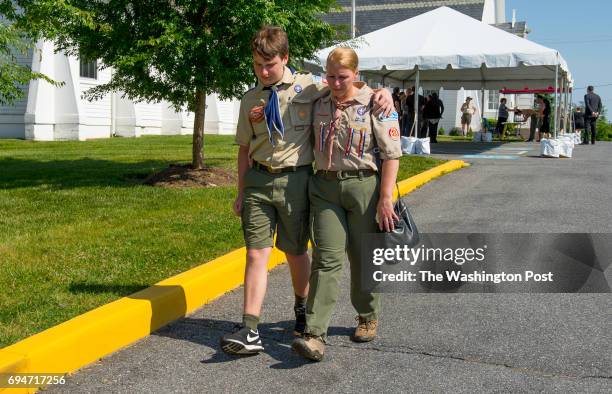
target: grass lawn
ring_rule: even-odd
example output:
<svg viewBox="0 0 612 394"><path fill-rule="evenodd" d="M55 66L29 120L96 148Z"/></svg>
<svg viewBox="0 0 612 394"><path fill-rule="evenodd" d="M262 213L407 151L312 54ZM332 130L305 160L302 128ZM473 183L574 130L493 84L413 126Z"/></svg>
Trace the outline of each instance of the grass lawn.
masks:
<svg viewBox="0 0 612 394"><path fill-rule="evenodd" d="M191 136L166 136L128 139L121 138L81 142L44 142L0 140L0 348L67 320L75 316L205 262L243 245L239 219L231 213L231 204L235 195L235 186L203 189L167 189L142 185L137 181L173 163L188 163L191 159ZM205 136L205 164L234 169L237 149L231 136ZM426 157L407 156L402 158L399 179L403 179L444 162Z"/></svg>

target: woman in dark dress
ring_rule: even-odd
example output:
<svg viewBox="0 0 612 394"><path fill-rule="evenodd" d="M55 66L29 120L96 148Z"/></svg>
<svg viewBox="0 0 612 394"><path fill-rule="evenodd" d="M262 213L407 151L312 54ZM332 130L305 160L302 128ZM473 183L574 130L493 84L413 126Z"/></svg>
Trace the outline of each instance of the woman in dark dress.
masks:
<svg viewBox="0 0 612 394"><path fill-rule="evenodd" d="M582 107L577 107L573 114L574 130L581 135L581 141L583 141L582 134L584 130L585 126L585 114L583 111Z"/></svg>
<svg viewBox="0 0 612 394"><path fill-rule="evenodd" d="M430 141L432 143L437 143L438 123L441 118L444 111L444 107L443 102L439 99L438 94L434 92L431 94L430 98L425 105L424 112L424 118L426 119Z"/></svg>
<svg viewBox="0 0 612 394"><path fill-rule="evenodd" d="M540 103L540 109L541 125L539 131L539 141L543 138L541 137L549 138L551 133L550 128L550 120L551 108L550 101L546 98L542 96L538 96Z"/></svg>

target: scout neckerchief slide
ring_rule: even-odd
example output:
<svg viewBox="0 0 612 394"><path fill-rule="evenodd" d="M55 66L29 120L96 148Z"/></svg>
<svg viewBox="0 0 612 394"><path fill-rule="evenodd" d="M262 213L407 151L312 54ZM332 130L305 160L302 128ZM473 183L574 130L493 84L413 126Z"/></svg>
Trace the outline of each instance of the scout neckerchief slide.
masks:
<svg viewBox="0 0 612 394"><path fill-rule="evenodd" d="M416 224L407 207L402 200L401 197L398 183L396 181L396 185L398 197L394 205L394 211L399 218L399 220L394 223L394 230L389 232L379 231L379 232L384 234L384 248L394 248L398 245L407 245L408 247L412 247L418 244L420 237ZM382 175L382 160L380 157L380 152L374 132L372 136L374 144L373 153L376 159L376 164L378 169L379 175Z"/></svg>
<svg viewBox="0 0 612 394"><path fill-rule="evenodd" d="M264 88L270 90L270 94L268 102L264 110L270 143L274 146L275 145L273 133L275 132L278 133L282 139L284 136L284 126L282 121L282 117L280 111L280 104L276 86L272 86Z"/></svg>

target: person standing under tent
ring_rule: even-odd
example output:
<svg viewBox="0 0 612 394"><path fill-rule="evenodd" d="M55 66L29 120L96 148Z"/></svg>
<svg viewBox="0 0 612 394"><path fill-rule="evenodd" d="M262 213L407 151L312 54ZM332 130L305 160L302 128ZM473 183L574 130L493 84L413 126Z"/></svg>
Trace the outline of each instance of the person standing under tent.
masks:
<svg viewBox="0 0 612 394"><path fill-rule="evenodd" d="M400 128L400 132L403 128L404 120L404 108L406 97L406 93L402 90L399 96L400 99L399 106L396 110L398 112L398 116Z"/></svg>
<svg viewBox="0 0 612 394"><path fill-rule="evenodd" d="M573 113L572 116L574 130L576 133L580 133L581 141L587 141L583 143L588 143L588 139L585 134L583 138L583 134L585 126L585 114L581 106L578 106Z"/></svg>
<svg viewBox="0 0 612 394"><path fill-rule="evenodd" d="M500 141L503 137L505 123L508 121L509 116L509 112L514 111L514 109L510 109L506 106L507 100L506 98L501 98L498 112L498 116L496 126L496 133L499 135Z"/></svg>
<svg viewBox="0 0 612 394"><path fill-rule="evenodd" d="M537 95L535 101L534 99L533 109L524 111L525 114L529 110L530 128L530 132L529 137L526 142L533 142L535 137L536 129L540 128L540 120L539 116L540 108L540 102Z"/></svg>
<svg viewBox="0 0 612 394"><path fill-rule="evenodd" d="M545 138L549 138L551 133L550 126L550 122L551 108L550 101L542 95L538 95L540 124L539 131L539 138L537 142L541 141L543 137Z"/></svg>
<svg viewBox="0 0 612 394"><path fill-rule="evenodd" d="M438 124L444 112L444 107L443 102L439 99L438 94L435 92L431 94L431 99L426 103L424 111L424 116L426 120L427 124L429 138L431 143L437 143Z"/></svg>
<svg viewBox="0 0 612 394"><path fill-rule="evenodd" d="M414 120L415 119L411 118L409 102L411 101L414 106L414 97L411 89L407 89L405 97L401 102L402 116L402 122L400 123L401 131L401 136L405 137L409 136L411 125ZM412 111L412 118L414 114Z"/></svg>
<svg viewBox="0 0 612 394"><path fill-rule="evenodd" d="M412 86L407 97L406 101L406 105L408 109L409 124L407 130L407 134L411 134L410 133L414 127L414 136L418 135L420 128L414 125L415 115L415 86ZM423 115L423 111L425 103L425 96L418 94L418 110L419 124L422 124Z"/></svg>
<svg viewBox="0 0 612 394"><path fill-rule="evenodd" d="M460 109L462 114L461 119L462 133L464 137L467 136L472 120L473 115L478 111L475 106L472 102L472 98L468 96L463 104Z"/></svg>
<svg viewBox="0 0 612 394"><path fill-rule="evenodd" d="M424 101L422 109L420 113L419 114L419 125L418 138L426 138L427 136L428 124L427 118L427 114L425 111L425 109L429 101L431 101L431 95L428 95L428 96L424 98Z"/></svg>
<svg viewBox="0 0 612 394"><path fill-rule="evenodd" d="M401 102L400 92L400 88L398 87L394 87L393 90L392 96L394 107L396 111L399 115Z"/></svg>

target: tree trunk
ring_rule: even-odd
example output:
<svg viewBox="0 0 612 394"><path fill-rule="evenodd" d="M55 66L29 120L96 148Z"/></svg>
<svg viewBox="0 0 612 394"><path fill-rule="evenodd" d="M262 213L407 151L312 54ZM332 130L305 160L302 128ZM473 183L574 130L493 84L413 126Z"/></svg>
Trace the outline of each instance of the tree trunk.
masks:
<svg viewBox="0 0 612 394"><path fill-rule="evenodd" d="M201 89L196 89L196 107L193 133L192 156L192 165L193 169L203 169L204 167L203 151L204 127L206 104L206 93Z"/></svg>

